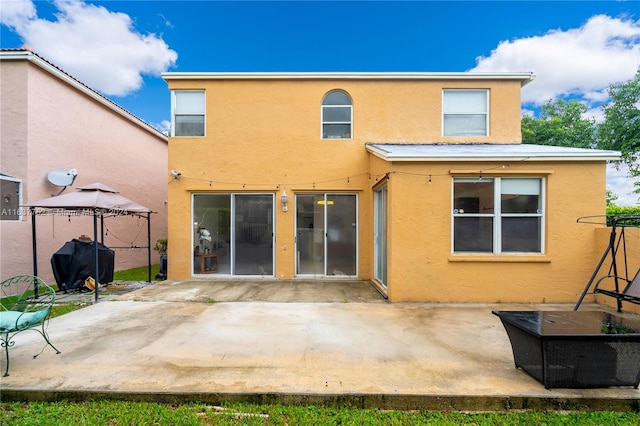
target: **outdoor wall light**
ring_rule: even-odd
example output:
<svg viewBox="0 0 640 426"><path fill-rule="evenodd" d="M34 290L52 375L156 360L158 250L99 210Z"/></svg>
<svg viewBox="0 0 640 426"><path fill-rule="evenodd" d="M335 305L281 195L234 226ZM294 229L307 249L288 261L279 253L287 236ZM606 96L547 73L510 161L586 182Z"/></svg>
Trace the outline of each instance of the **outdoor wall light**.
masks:
<svg viewBox="0 0 640 426"><path fill-rule="evenodd" d="M180 179L181 175L181 173L175 170L171 170L171 174L173 178L177 180Z"/></svg>
<svg viewBox="0 0 640 426"><path fill-rule="evenodd" d="M283 190L283 194L281 195L282 211L284 212L288 211L288 197L286 193L287 192Z"/></svg>

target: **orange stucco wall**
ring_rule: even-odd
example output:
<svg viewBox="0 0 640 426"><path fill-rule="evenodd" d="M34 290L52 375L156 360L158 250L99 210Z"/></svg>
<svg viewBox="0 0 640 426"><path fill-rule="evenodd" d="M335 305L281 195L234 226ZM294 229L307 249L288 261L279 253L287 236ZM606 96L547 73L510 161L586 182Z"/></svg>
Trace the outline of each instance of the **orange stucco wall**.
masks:
<svg viewBox="0 0 640 426"><path fill-rule="evenodd" d="M575 224L578 216L605 213L605 162L519 162L515 163L439 162L391 163L380 159L366 152L365 143L520 143L520 83L515 81L426 81L203 79L168 80L170 89L204 89L206 93L206 137L172 137L169 142L169 169L181 171L182 177L169 183L169 278L192 277L193 226L191 220L191 198L193 193L272 193L276 195L275 214L275 279L295 278L294 211L282 212L279 200L284 189L290 197L299 192L345 192L358 194L358 278L373 279L373 188L388 179L388 264L387 293L391 301L516 302L571 302L576 301L596 256L594 230ZM546 203L545 254L532 256L468 256L451 255L452 178L475 170L494 170L496 176L543 176L546 180ZM490 92L490 137L454 138L441 136L441 101L443 88L488 88ZM333 89L345 90L353 99L353 139L322 140L320 134L321 102L324 94Z"/></svg>
<svg viewBox="0 0 640 426"><path fill-rule="evenodd" d="M396 166L389 179L391 206L389 229L390 241L390 268L389 297L395 301L410 301L425 300L443 302L469 301L484 302L576 302L595 263L595 233L593 229L577 222L578 217L604 211L604 171L601 163L538 163L534 165L526 163L505 164L507 163L446 164L418 164L407 166ZM545 249L542 255L474 255L452 254L451 242L452 210L451 197L453 176L474 176L463 171L487 170L481 176L542 176L546 178L546 194ZM433 174L430 184L424 173ZM499 170L500 174L492 173L490 169ZM509 166L505 172L503 165Z"/></svg>

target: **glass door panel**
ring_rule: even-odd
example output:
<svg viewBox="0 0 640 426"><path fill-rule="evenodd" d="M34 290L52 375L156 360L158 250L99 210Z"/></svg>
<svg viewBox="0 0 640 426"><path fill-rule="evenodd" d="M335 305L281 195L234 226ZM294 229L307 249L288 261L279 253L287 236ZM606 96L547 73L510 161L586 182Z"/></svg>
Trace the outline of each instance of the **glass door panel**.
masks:
<svg viewBox="0 0 640 426"><path fill-rule="evenodd" d="M231 209L231 194L197 194L193 196L194 258L194 268L193 272L197 274L202 273L202 269L214 271L217 265L217 272L223 274L230 274L231 268L231 231L230 227ZM218 254L217 259L208 256L203 260L199 255L207 253ZM204 268L200 265L204 262Z"/></svg>
<svg viewBox="0 0 640 426"><path fill-rule="evenodd" d="M320 194L296 195L296 220L297 274L305 274L324 275L324 238L325 240L324 224L325 220L324 195Z"/></svg>
<svg viewBox="0 0 640 426"><path fill-rule="evenodd" d="M296 194L296 273L300 275L343 275L352 276L357 274L356 262L357 256L357 199L355 194Z"/></svg>
<svg viewBox="0 0 640 426"><path fill-rule="evenodd" d="M374 192L374 276L386 289L387 283L387 186L385 185Z"/></svg>
<svg viewBox="0 0 640 426"><path fill-rule="evenodd" d="M356 275L357 230L357 209L356 196L351 194L325 194L326 220L326 275Z"/></svg>
<svg viewBox="0 0 640 426"><path fill-rule="evenodd" d="M266 275L273 276L273 195L234 195L233 235L234 249L233 264L233 275Z"/></svg>

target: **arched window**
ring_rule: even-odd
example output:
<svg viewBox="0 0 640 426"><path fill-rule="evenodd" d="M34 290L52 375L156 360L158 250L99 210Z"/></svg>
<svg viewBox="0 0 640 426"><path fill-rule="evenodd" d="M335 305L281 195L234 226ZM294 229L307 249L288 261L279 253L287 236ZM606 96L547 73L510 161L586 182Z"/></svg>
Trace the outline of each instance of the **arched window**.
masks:
<svg viewBox="0 0 640 426"><path fill-rule="evenodd" d="M352 136L352 113L353 111L351 99L348 94L340 90L334 90L327 93L324 97L322 103L322 139L350 139Z"/></svg>

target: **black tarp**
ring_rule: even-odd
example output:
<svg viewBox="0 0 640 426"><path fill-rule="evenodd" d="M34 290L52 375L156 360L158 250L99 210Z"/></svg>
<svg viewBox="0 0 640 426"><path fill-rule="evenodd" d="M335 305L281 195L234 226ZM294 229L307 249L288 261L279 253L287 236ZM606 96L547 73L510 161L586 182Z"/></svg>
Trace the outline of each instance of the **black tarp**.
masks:
<svg viewBox="0 0 640 426"><path fill-rule="evenodd" d="M78 289L83 287L85 279L96 274L95 273L94 243L92 241L86 242L75 239L65 243L59 250L55 252L51 259L53 273L59 289L64 290ZM113 281L114 263L114 251L98 242L98 258L100 267L98 271L98 283L109 283Z"/></svg>

